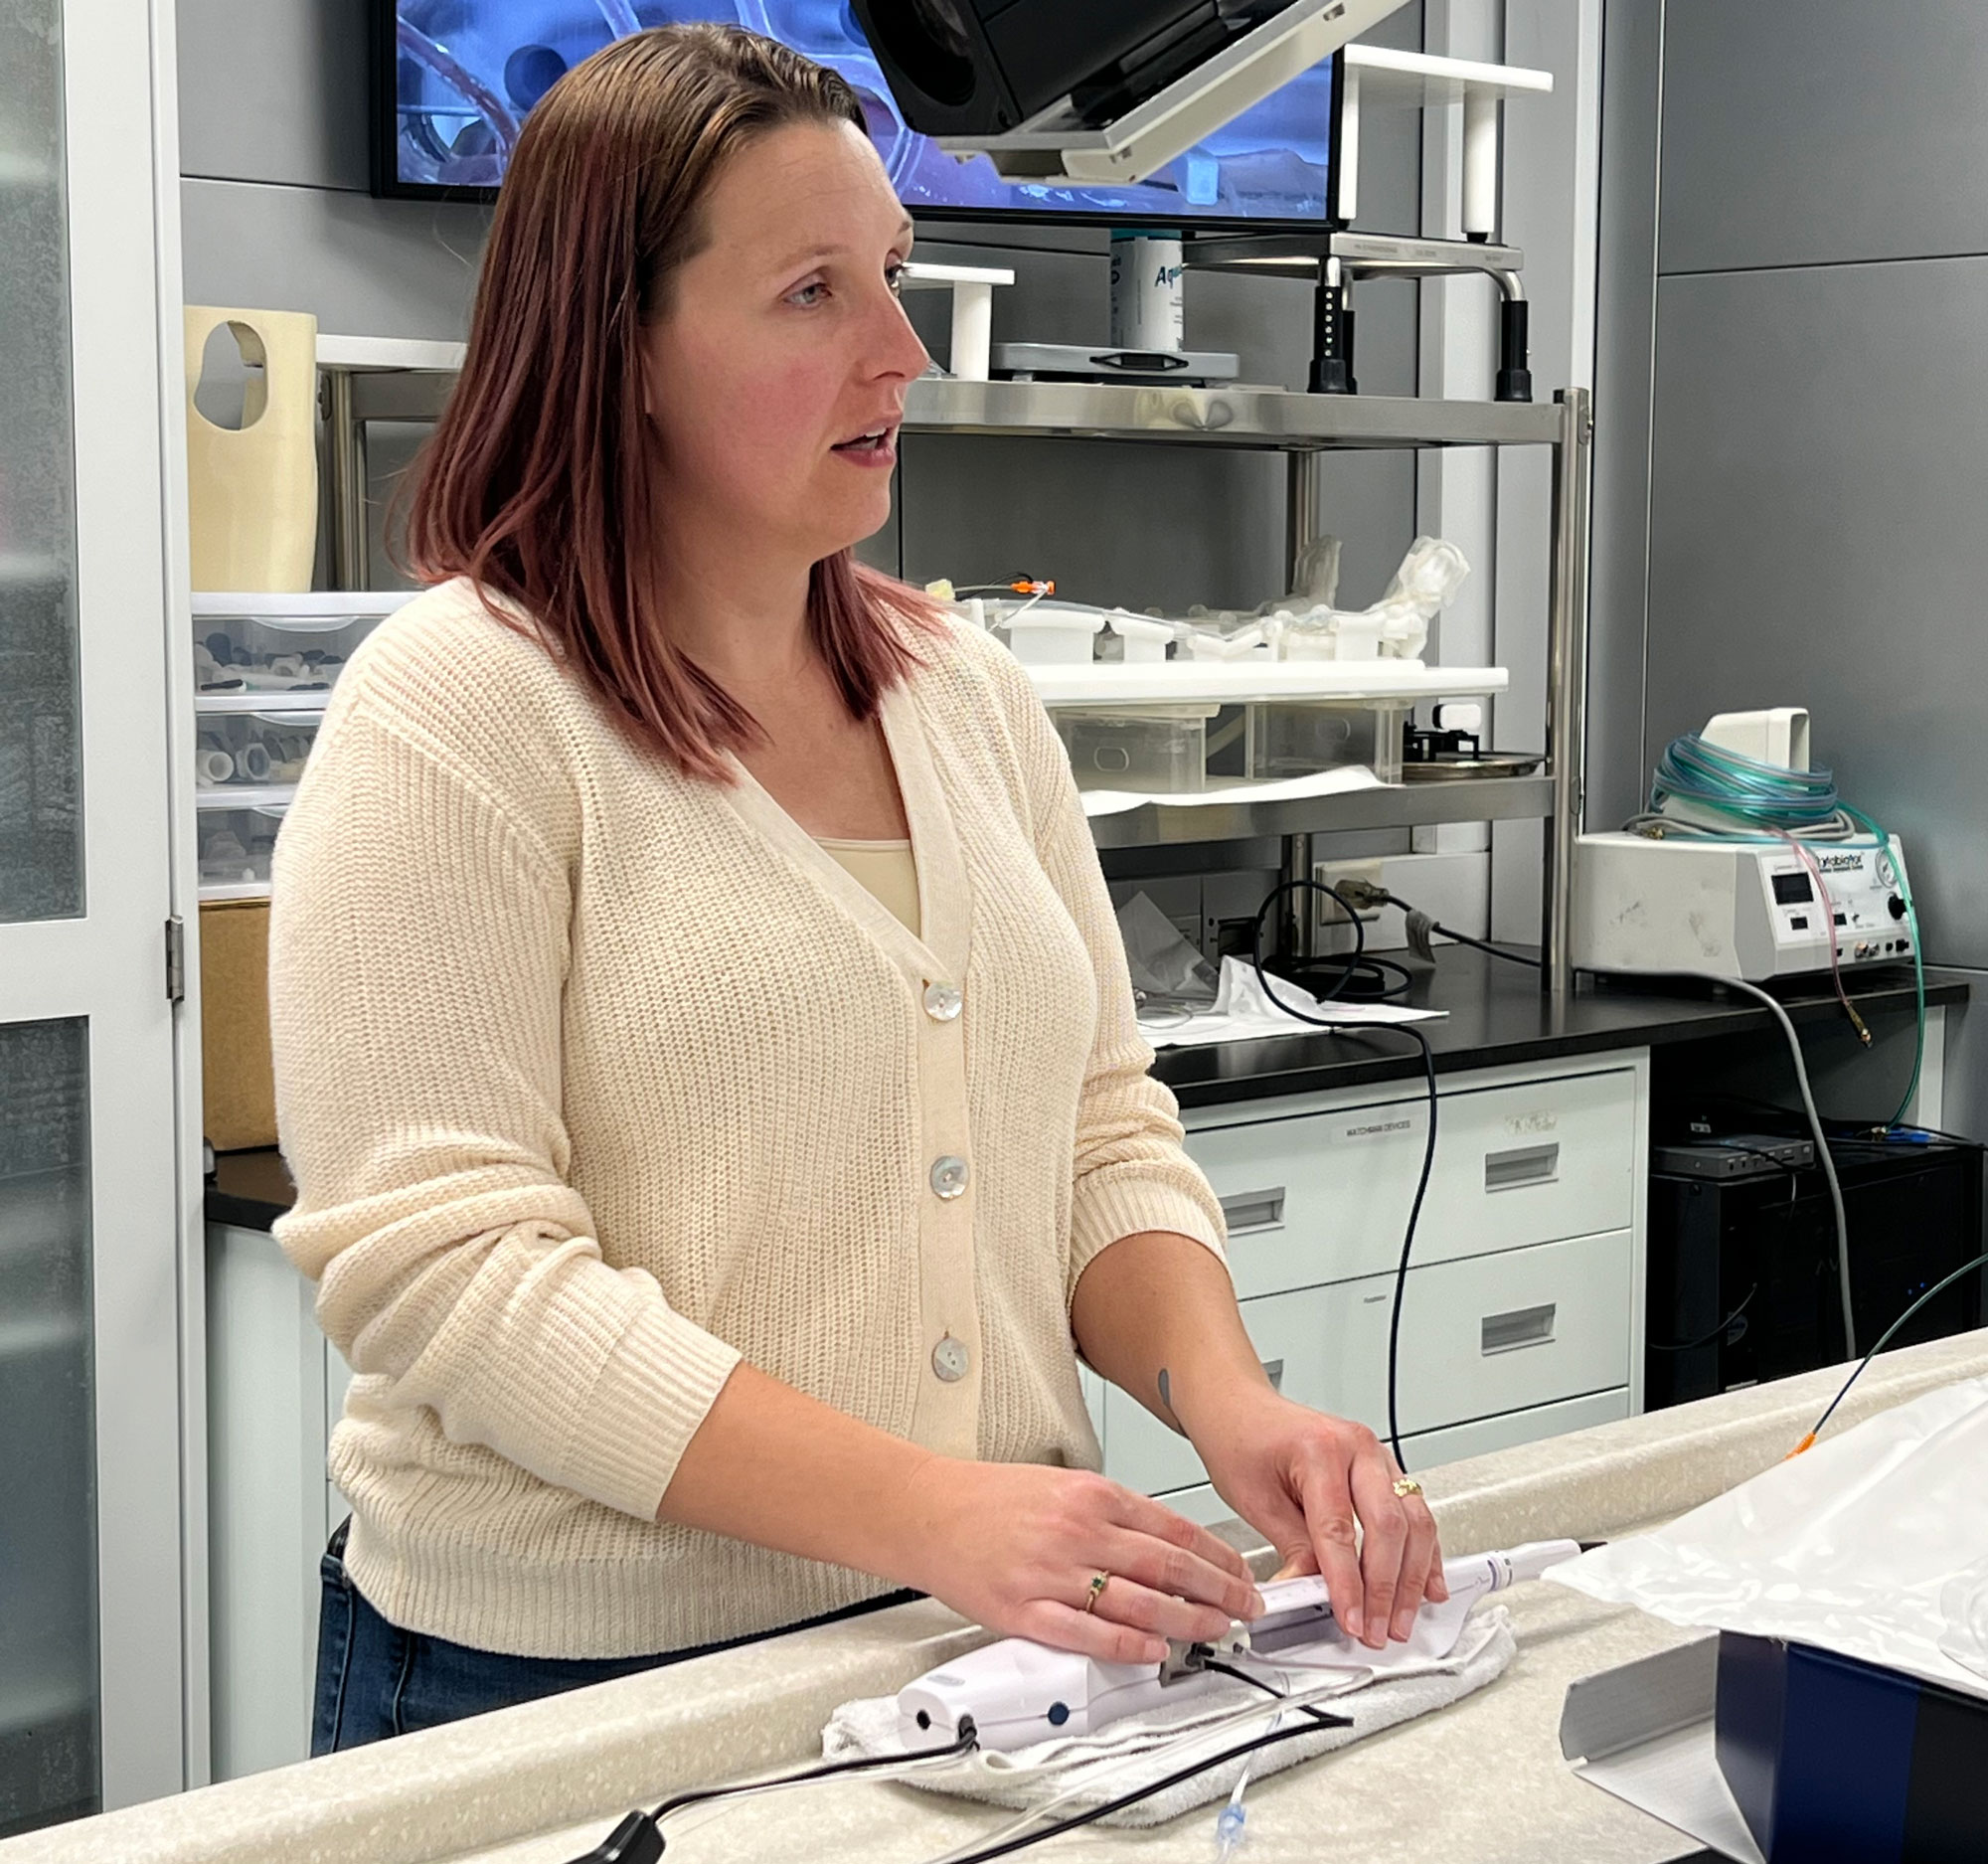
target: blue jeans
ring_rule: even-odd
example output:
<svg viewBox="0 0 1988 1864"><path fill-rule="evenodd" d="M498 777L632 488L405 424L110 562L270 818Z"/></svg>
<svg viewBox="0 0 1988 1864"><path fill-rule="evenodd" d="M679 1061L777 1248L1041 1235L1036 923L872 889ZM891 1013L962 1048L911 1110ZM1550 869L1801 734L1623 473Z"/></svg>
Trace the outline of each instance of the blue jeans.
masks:
<svg viewBox="0 0 1988 1864"><path fill-rule="evenodd" d="M538 1658L483 1651L393 1625L370 1605L349 1578L342 1560L349 1522L337 1529L321 1562L322 1590L311 1749L315 1757L655 1668L753 1639L746 1638L655 1655L593 1659ZM807 1621L826 1622L901 1603L914 1595L898 1593Z"/></svg>

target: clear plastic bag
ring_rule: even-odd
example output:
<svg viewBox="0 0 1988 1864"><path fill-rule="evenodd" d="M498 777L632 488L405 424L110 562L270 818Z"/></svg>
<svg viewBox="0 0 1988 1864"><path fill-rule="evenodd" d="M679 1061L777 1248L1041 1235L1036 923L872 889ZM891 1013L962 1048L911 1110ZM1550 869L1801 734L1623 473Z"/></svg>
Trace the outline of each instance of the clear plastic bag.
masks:
<svg viewBox="0 0 1988 1864"><path fill-rule="evenodd" d="M1943 1386L1775 1466L1661 1529L1617 1542L1552 1570L1548 1578L1602 1601L1635 1605L1670 1622L1793 1640L1988 1697L1988 1378Z"/></svg>

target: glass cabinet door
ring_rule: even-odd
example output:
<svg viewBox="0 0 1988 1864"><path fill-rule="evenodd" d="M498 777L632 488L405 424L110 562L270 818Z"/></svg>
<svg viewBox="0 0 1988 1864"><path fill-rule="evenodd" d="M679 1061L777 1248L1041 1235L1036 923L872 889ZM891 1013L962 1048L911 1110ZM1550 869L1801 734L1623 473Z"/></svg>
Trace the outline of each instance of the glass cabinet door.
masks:
<svg viewBox="0 0 1988 1864"><path fill-rule="evenodd" d="M166 759L164 441L151 42L148 5L119 0L9 0L0 10L0 1836L182 1786L187 1773L183 1514L181 1234L172 1022L163 958L173 880ZM88 46L87 84L78 84L76 44Z"/></svg>

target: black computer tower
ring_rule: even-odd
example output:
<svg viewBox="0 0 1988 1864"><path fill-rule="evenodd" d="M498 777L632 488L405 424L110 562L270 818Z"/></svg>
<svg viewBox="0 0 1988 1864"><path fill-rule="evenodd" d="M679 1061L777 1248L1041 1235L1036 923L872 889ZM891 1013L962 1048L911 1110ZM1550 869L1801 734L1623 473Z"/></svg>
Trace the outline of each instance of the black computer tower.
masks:
<svg viewBox="0 0 1988 1864"><path fill-rule="evenodd" d="M1764 1163L1757 1175L1726 1181L1653 1172L1650 1181L1645 1405L1655 1409L1840 1362L1845 1356L1833 1211L1819 1168L1780 1169ZM1983 1249L1983 1147L1961 1142L1845 1141L1833 1147L1847 1214L1858 1351L1868 1351L1913 1299ZM1988 1282L1976 1272L1928 1303L1892 1343L1900 1347L1979 1327Z"/></svg>

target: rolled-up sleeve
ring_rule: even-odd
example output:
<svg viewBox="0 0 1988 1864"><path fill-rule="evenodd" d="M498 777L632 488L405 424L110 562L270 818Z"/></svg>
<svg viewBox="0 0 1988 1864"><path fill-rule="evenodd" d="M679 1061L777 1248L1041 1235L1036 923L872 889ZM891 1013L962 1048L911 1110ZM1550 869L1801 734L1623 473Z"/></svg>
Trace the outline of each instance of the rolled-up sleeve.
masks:
<svg viewBox="0 0 1988 1864"><path fill-rule="evenodd" d="M736 1350L674 1309L651 1273L604 1263L586 1204L567 1179L571 1148L562 1115L562 1007L571 906L567 871L543 841L427 748L360 711L347 711L318 749L278 842L271 930L270 1003L280 1136L300 1197L276 1234L291 1262L316 1284L319 1323L358 1373L378 1379L377 1403L429 1409L450 1440L486 1446L537 1476L629 1515L652 1519L682 1454L740 1358Z"/></svg>
<svg viewBox="0 0 1988 1864"><path fill-rule="evenodd" d="M1185 1234L1224 1259L1225 1232L1220 1205L1203 1173L1186 1154L1176 1099L1149 1073L1154 1053L1139 1032L1124 947L1077 789L1054 727L1017 668L1021 693L1011 699L1011 715L1027 772L1038 857L1085 942L1093 969L1097 1007L1076 1133L1067 1301L1087 1265L1113 1242L1145 1231Z"/></svg>

